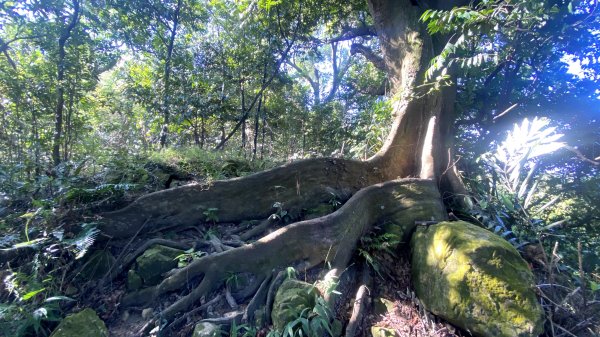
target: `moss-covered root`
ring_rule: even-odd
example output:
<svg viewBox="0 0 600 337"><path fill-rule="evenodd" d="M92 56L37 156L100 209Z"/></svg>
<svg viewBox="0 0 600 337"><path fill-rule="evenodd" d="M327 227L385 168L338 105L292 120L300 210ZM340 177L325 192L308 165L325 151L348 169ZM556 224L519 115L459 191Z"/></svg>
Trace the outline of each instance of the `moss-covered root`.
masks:
<svg viewBox="0 0 600 337"><path fill-rule="evenodd" d="M542 329L542 311L533 289L533 276L527 264L510 244L498 236L482 228L461 221L440 223L427 228L423 227L418 229L411 240L413 277L416 293L427 309L477 336L490 337L529 337L538 336Z"/></svg>
<svg viewBox="0 0 600 337"><path fill-rule="evenodd" d="M203 276L202 282L196 288L161 313L161 318L170 321L179 313L185 311L207 293L221 286L227 274L247 272L266 275L276 268L291 266L302 269L309 268L326 261L337 267L346 265L349 261L360 237L369 231L373 225L384 221L397 225L406 240L415 225L415 221L437 219L443 219L445 215L437 188L433 182L428 180L404 179L371 186L359 191L339 210L329 215L319 218L295 223L280 229L262 238L255 243L199 259L165 279L160 285L126 296L121 303L125 306L138 306L157 299L162 294L184 288L191 278Z"/></svg>

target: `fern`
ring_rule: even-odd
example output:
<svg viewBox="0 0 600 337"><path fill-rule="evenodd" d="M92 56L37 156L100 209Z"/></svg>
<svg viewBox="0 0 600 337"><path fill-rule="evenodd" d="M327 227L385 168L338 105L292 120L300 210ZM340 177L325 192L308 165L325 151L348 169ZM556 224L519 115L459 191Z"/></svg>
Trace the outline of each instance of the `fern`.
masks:
<svg viewBox="0 0 600 337"><path fill-rule="evenodd" d="M81 225L82 229L78 235L71 239L64 240L63 242L68 245L69 245L71 250L76 254L75 259L80 259L86 254L90 247L94 244L95 240L100 232L96 227L96 223L84 223Z"/></svg>

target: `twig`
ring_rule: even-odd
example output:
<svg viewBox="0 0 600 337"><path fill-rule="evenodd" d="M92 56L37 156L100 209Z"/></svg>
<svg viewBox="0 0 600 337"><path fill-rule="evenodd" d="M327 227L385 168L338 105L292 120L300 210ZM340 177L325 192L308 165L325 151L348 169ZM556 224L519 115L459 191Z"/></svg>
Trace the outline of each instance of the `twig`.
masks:
<svg viewBox="0 0 600 337"><path fill-rule="evenodd" d="M230 326L232 322L236 322L237 323L241 322L244 312L242 311L236 311L227 313L222 317L205 319L200 321L201 322L211 323L219 325Z"/></svg>
<svg viewBox="0 0 600 337"><path fill-rule="evenodd" d="M561 326L555 323L552 324L570 336L577 337L577 336Z"/></svg>
<svg viewBox="0 0 600 337"><path fill-rule="evenodd" d="M555 337L554 323L552 317L553 319L553 313L551 308L543 308L547 311L547 317L550 323L551 332L551 336L554 337ZM541 298L542 306L544 307L544 297Z"/></svg>
<svg viewBox="0 0 600 337"><path fill-rule="evenodd" d="M555 257L558 257L557 253L558 247L558 241L556 241L554 246L549 264L547 267L548 268L549 280L550 283L553 283L554 273L554 269ZM545 251L542 246L540 241L540 247L543 252L544 252L544 257L545 255ZM545 257L546 261L547 261L547 257Z"/></svg>
<svg viewBox="0 0 600 337"><path fill-rule="evenodd" d="M581 241L578 241L577 246L578 258L579 270L580 278L582 289L583 307L586 308L587 306L586 288L587 284L585 277L585 274L583 269L583 265L582 248Z"/></svg>
<svg viewBox="0 0 600 337"><path fill-rule="evenodd" d="M238 308L238 304L237 303L231 294L231 292L229 286L226 286L225 289L225 297L227 302L232 309L236 309Z"/></svg>
<svg viewBox="0 0 600 337"><path fill-rule="evenodd" d="M114 277L112 273L114 267L120 265L126 251L128 247L130 247L133 241L139 234L149 221L151 218L147 218L137 231L123 248L115 261L114 265L111 265L109 269L105 275L101 280L98 285L97 290L99 291L104 285L108 281L112 281L116 275L120 273L123 268L118 267L118 272L114 273Z"/></svg>
<svg viewBox="0 0 600 337"><path fill-rule="evenodd" d="M222 295L219 294L216 296L211 300L187 312L177 319L168 325L162 330L166 331L171 330L176 328L183 323L183 321L201 311L205 310L212 305L216 304L217 303L222 299Z"/></svg>

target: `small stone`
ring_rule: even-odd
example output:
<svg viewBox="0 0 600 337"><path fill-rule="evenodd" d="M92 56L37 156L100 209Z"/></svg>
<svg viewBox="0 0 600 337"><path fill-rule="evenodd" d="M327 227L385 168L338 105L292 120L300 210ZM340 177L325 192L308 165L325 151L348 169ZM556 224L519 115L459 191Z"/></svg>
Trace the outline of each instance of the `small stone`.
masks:
<svg viewBox="0 0 600 337"><path fill-rule="evenodd" d="M125 322L129 319L130 315L129 311L127 310L126 310L122 313L121 318L121 319L124 323Z"/></svg>
<svg viewBox="0 0 600 337"><path fill-rule="evenodd" d="M211 323L202 322L196 324L193 332L192 337L220 337L220 328L218 325Z"/></svg>
<svg viewBox="0 0 600 337"><path fill-rule="evenodd" d="M127 289L130 291L134 291L139 290L142 286L143 281L142 281L141 277L137 274L135 270L132 269L128 271L127 284Z"/></svg>
<svg viewBox="0 0 600 337"><path fill-rule="evenodd" d="M147 308L142 310L142 318L147 320L153 317L154 312L153 308Z"/></svg>

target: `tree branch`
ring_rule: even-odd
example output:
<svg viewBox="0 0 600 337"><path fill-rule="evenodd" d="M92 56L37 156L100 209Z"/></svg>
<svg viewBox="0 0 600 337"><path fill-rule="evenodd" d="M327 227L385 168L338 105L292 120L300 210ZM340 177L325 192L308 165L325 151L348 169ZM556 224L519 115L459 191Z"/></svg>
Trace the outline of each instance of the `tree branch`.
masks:
<svg viewBox="0 0 600 337"><path fill-rule="evenodd" d="M378 69L382 71L386 71L384 62L383 58L376 54L369 48L361 44L353 43L351 46L351 55L354 55L358 53L361 54L368 60Z"/></svg>
<svg viewBox="0 0 600 337"><path fill-rule="evenodd" d="M373 26L362 26L360 27L345 27L340 35L320 42L331 43L344 41L351 40L358 37L377 37L377 34Z"/></svg>

